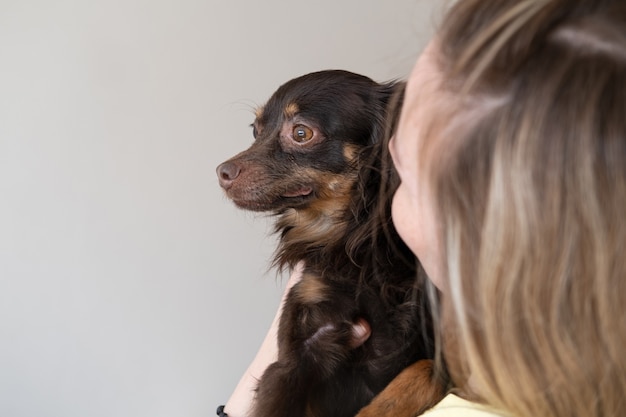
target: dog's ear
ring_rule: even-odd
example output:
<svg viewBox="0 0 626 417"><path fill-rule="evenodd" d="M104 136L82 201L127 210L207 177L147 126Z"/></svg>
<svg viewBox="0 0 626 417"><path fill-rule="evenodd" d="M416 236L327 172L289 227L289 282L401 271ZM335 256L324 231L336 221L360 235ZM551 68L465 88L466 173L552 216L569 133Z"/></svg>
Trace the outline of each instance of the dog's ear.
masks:
<svg viewBox="0 0 626 417"><path fill-rule="evenodd" d="M386 85L391 91L387 102L385 124L382 145L379 149L380 154L380 172L381 178L377 201L382 203L377 204L377 216L373 216L378 223L376 229L384 238L389 244L388 246L402 259L409 265L415 265L414 256L398 236L391 219L391 201L396 190L400 182L397 172L393 164L389 147L389 142L396 132L399 122L401 109L404 102L404 97L406 86L406 82L401 81ZM381 254L375 251L375 255L380 259ZM381 256L387 257L386 253ZM376 250L380 251L380 247Z"/></svg>
<svg viewBox="0 0 626 417"><path fill-rule="evenodd" d="M398 268L408 270L416 267L416 260L412 253L400 239L391 220L391 201L400 180L393 165L388 145L397 127L403 101L406 82L395 81L384 84L379 84L376 89L377 106L371 106L377 109L371 120L375 120L375 124L372 128L372 134L368 157L359 173L358 188L362 197L359 201L367 206L354 207L353 212L364 216L358 219L360 226L349 234L346 249L353 260L357 260L363 271L375 271L387 268ZM402 265L388 266L390 259L402 259ZM367 279L361 275L360 280Z"/></svg>

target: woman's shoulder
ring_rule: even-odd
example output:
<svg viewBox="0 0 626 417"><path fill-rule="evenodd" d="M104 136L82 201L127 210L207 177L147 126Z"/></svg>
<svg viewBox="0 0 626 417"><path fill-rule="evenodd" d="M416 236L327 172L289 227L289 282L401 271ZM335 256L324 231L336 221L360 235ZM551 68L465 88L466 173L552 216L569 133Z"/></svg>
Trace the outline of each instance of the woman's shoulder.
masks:
<svg viewBox="0 0 626 417"><path fill-rule="evenodd" d="M424 417L497 417L500 415L479 404L465 400L453 394L448 394L442 401L422 415Z"/></svg>

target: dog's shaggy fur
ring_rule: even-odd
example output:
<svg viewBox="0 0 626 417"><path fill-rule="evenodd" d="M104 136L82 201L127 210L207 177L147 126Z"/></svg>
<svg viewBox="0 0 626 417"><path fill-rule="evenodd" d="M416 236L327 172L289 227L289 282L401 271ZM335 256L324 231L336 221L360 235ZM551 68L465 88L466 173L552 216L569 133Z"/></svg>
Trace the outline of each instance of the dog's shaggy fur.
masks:
<svg viewBox="0 0 626 417"><path fill-rule="evenodd" d="M237 206L248 210L269 212L277 216L276 229L281 237L274 264L281 268L291 268L301 261L305 262L303 277L289 292L279 324L279 358L266 370L258 385L252 417L297 417L302 416L353 417L406 368L415 363L371 405L362 411L362 415L413 415L437 402L442 396L441 386L433 379L431 362L421 360L433 358L431 322L419 264L399 238L390 221L390 203L397 181L387 153L386 132L398 113L388 104L401 98L403 83L379 84L366 77L345 71L323 71L298 77L281 86L257 113L253 126L255 140L250 148L220 165L217 170L220 184ZM360 346L354 347L352 329L357 320L365 320L371 326L371 337Z"/></svg>

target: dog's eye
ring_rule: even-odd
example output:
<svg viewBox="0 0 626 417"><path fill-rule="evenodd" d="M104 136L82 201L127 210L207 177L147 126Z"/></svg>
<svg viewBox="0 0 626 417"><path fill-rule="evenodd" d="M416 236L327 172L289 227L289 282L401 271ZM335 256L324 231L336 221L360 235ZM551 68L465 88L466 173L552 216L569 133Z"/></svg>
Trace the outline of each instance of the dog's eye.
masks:
<svg viewBox="0 0 626 417"><path fill-rule="evenodd" d="M258 134L258 130L255 124L251 124L253 137L256 139Z"/></svg>
<svg viewBox="0 0 626 417"><path fill-rule="evenodd" d="M294 126L292 134L293 134L293 138L296 142L303 143L308 141L313 137L314 133L312 129L306 126L302 125L297 125L295 126Z"/></svg>

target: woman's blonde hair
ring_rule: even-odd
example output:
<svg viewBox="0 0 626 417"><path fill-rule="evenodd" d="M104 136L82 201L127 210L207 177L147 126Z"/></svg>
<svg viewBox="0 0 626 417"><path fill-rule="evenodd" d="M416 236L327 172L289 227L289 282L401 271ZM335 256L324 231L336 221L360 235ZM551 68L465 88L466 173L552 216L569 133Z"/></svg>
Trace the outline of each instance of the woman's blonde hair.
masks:
<svg viewBox="0 0 626 417"><path fill-rule="evenodd" d="M445 342L443 350L454 380L461 385L469 377L468 391L489 405L513 416L594 416L611 417L626 416L626 2L622 0L469 0L456 3L446 15L437 37L445 83L443 88L459 98L455 111L465 125L443 130L444 140L455 144L434 173L435 191L445 244L447 284L441 306Z"/></svg>

